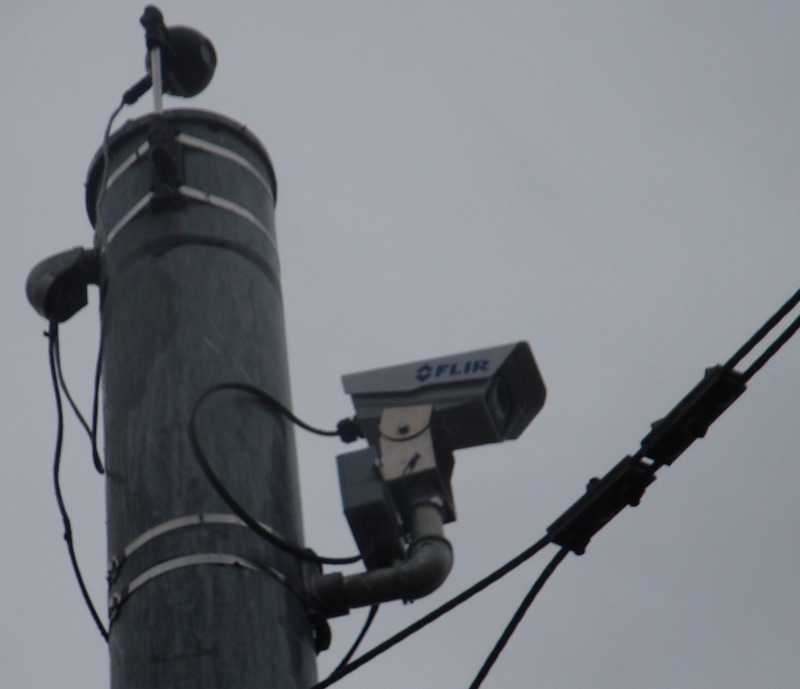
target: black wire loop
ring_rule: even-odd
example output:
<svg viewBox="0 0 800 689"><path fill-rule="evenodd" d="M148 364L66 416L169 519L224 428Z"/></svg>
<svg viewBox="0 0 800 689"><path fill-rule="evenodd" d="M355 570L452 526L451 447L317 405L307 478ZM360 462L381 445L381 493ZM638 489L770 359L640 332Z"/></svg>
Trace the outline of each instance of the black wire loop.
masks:
<svg viewBox="0 0 800 689"><path fill-rule="evenodd" d="M231 494L211 467L201 445L197 431L197 416L202 405L210 396L225 390L238 390L254 396L266 406L302 428L311 432L328 436L338 436L338 431L323 431L307 424L300 420L281 403L263 390L249 384L232 382L215 385L204 392L195 403L190 416L188 427L189 440L196 460L208 481L220 497L236 515L255 533L276 547L303 560L320 564L351 564L362 560L362 554L346 557L333 557L319 556L309 549L290 542L272 530L265 527L246 510Z"/></svg>
<svg viewBox="0 0 800 689"><path fill-rule="evenodd" d="M48 351L50 368L56 406L57 420L57 430L53 466L53 475L55 496L62 519L64 530L64 536L71 564L81 592L87 607L103 639L108 643L109 633L102 621L93 602L83 579L74 545L71 524L61 489L60 480L60 470L64 431L64 422L63 409L60 391L60 381L58 373L58 322L52 321L46 334L49 341Z"/></svg>
<svg viewBox="0 0 800 689"><path fill-rule="evenodd" d="M80 410L70 392L63 374L61 362L61 353L60 342L56 328L54 343L55 370L58 383L74 414L90 440L95 470L100 474L106 473L103 464L97 445L98 406L100 373L102 354L102 334L98 354L95 381L93 392L92 421L91 426Z"/></svg>

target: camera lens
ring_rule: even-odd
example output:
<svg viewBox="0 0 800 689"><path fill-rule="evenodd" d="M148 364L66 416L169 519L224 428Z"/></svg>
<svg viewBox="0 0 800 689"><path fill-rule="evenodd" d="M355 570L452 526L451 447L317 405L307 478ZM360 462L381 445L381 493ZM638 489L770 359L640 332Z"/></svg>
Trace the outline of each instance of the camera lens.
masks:
<svg viewBox="0 0 800 689"><path fill-rule="evenodd" d="M504 379L498 378L491 387L486 398L489 409L493 417L504 429L507 424L512 408L512 399L510 391Z"/></svg>

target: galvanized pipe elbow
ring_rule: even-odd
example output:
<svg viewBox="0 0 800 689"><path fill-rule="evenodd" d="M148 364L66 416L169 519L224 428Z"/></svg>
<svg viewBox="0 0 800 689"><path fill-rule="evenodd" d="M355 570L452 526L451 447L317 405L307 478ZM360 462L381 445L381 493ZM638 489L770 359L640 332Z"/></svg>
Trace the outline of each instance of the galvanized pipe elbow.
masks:
<svg viewBox="0 0 800 689"><path fill-rule="evenodd" d="M346 614L351 608L374 605L393 600L412 601L430 594L440 586L448 576L453 564L453 555L451 543L443 536L444 504L440 496L426 496L415 501L411 509L411 534L413 539L407 558L391 566L347 576L337 572L311 578L309 593L328 617Z"/></svg>

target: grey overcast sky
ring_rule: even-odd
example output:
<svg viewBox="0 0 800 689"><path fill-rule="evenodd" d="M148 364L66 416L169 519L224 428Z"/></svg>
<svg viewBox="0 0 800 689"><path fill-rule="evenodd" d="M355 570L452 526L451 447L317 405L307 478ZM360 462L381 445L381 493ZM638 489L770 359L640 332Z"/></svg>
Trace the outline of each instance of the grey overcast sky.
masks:
<svg viewBox="0 0 800 689"><path fill-rule="evenodd" d="M455 548L455 570L440 591L412 605L386 604L365 643L365 649L432 609L532 543L582 493L588 478L607 472L701 377L705 367L724 361L800 285L800 243L800 5L795 2L282 2L161 2L167 23L193 25L213 39L220 63L211 86L191 103L167 99L167 107L194 106L223 113L247 125L268 148L279 178L277 217L295 410L314 424L329 425L352 411L338 379L346 372L528 339L549 388L546 407L520 440L458 452L454 483L459 520L446 531ZM570 556L550 580L483 686L490 688L783 688L796 685L800 667L799 571L800 340L791 342L752 381L746 394L648 490L640 507L626 511L597 536L583 557ZM3 301L0 529L0 687L107 687L107 650L87 613L70 569L51 485L55 421L42 321L24 300L24 279L36 261L66 248L93 243L82 194L85 175L111 111L125 89L144 74L143 5L132 2L5 0L0 32L2 105ZM344 680L341 687L466 687L550 554L545 552L485 593ZM80 559L91 591L101 606L105 596L104 496L80 428L69 421L62 473ZM340 506L334 459L340 444L298 434L306 540L319 551L349 553L353 546ZM98 330L97 294L86 309L62 327L65 374L83 408L88 409ZM364 610L333 622L334 646L319 658L320 677L336 664L360 628ZM147 113L152 101L146 96L116 122Z"/></svg>

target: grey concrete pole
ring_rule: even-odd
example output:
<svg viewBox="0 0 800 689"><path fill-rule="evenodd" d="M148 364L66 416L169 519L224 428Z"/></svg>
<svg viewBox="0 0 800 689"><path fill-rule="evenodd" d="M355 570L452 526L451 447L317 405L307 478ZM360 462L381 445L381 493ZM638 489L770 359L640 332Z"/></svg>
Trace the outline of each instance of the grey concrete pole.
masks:
<svg viewBox="0 0 800 689"><path fill-rule="evenodd" d="M236 381L258 386L290 407L287 357L274 221L275 177L266 151L242 126L217 114L192 110L175 110L134 120L117 132L91 165L87 185L87 205L100 252L103 347L103 406L106 462L111 622L110 626L111 689L175 689L179 687L241 689L304 689L316 682L314 628L293 584L301 581L301 565L295 556L276 549L234 518L201 473L188 440L187 426L195 401L212 385ZM240 392L225 391L206 400L198 416L199 435L209 461L227 488L252 515L298 545L303 541L293 430L287 421Z"/></svg>

